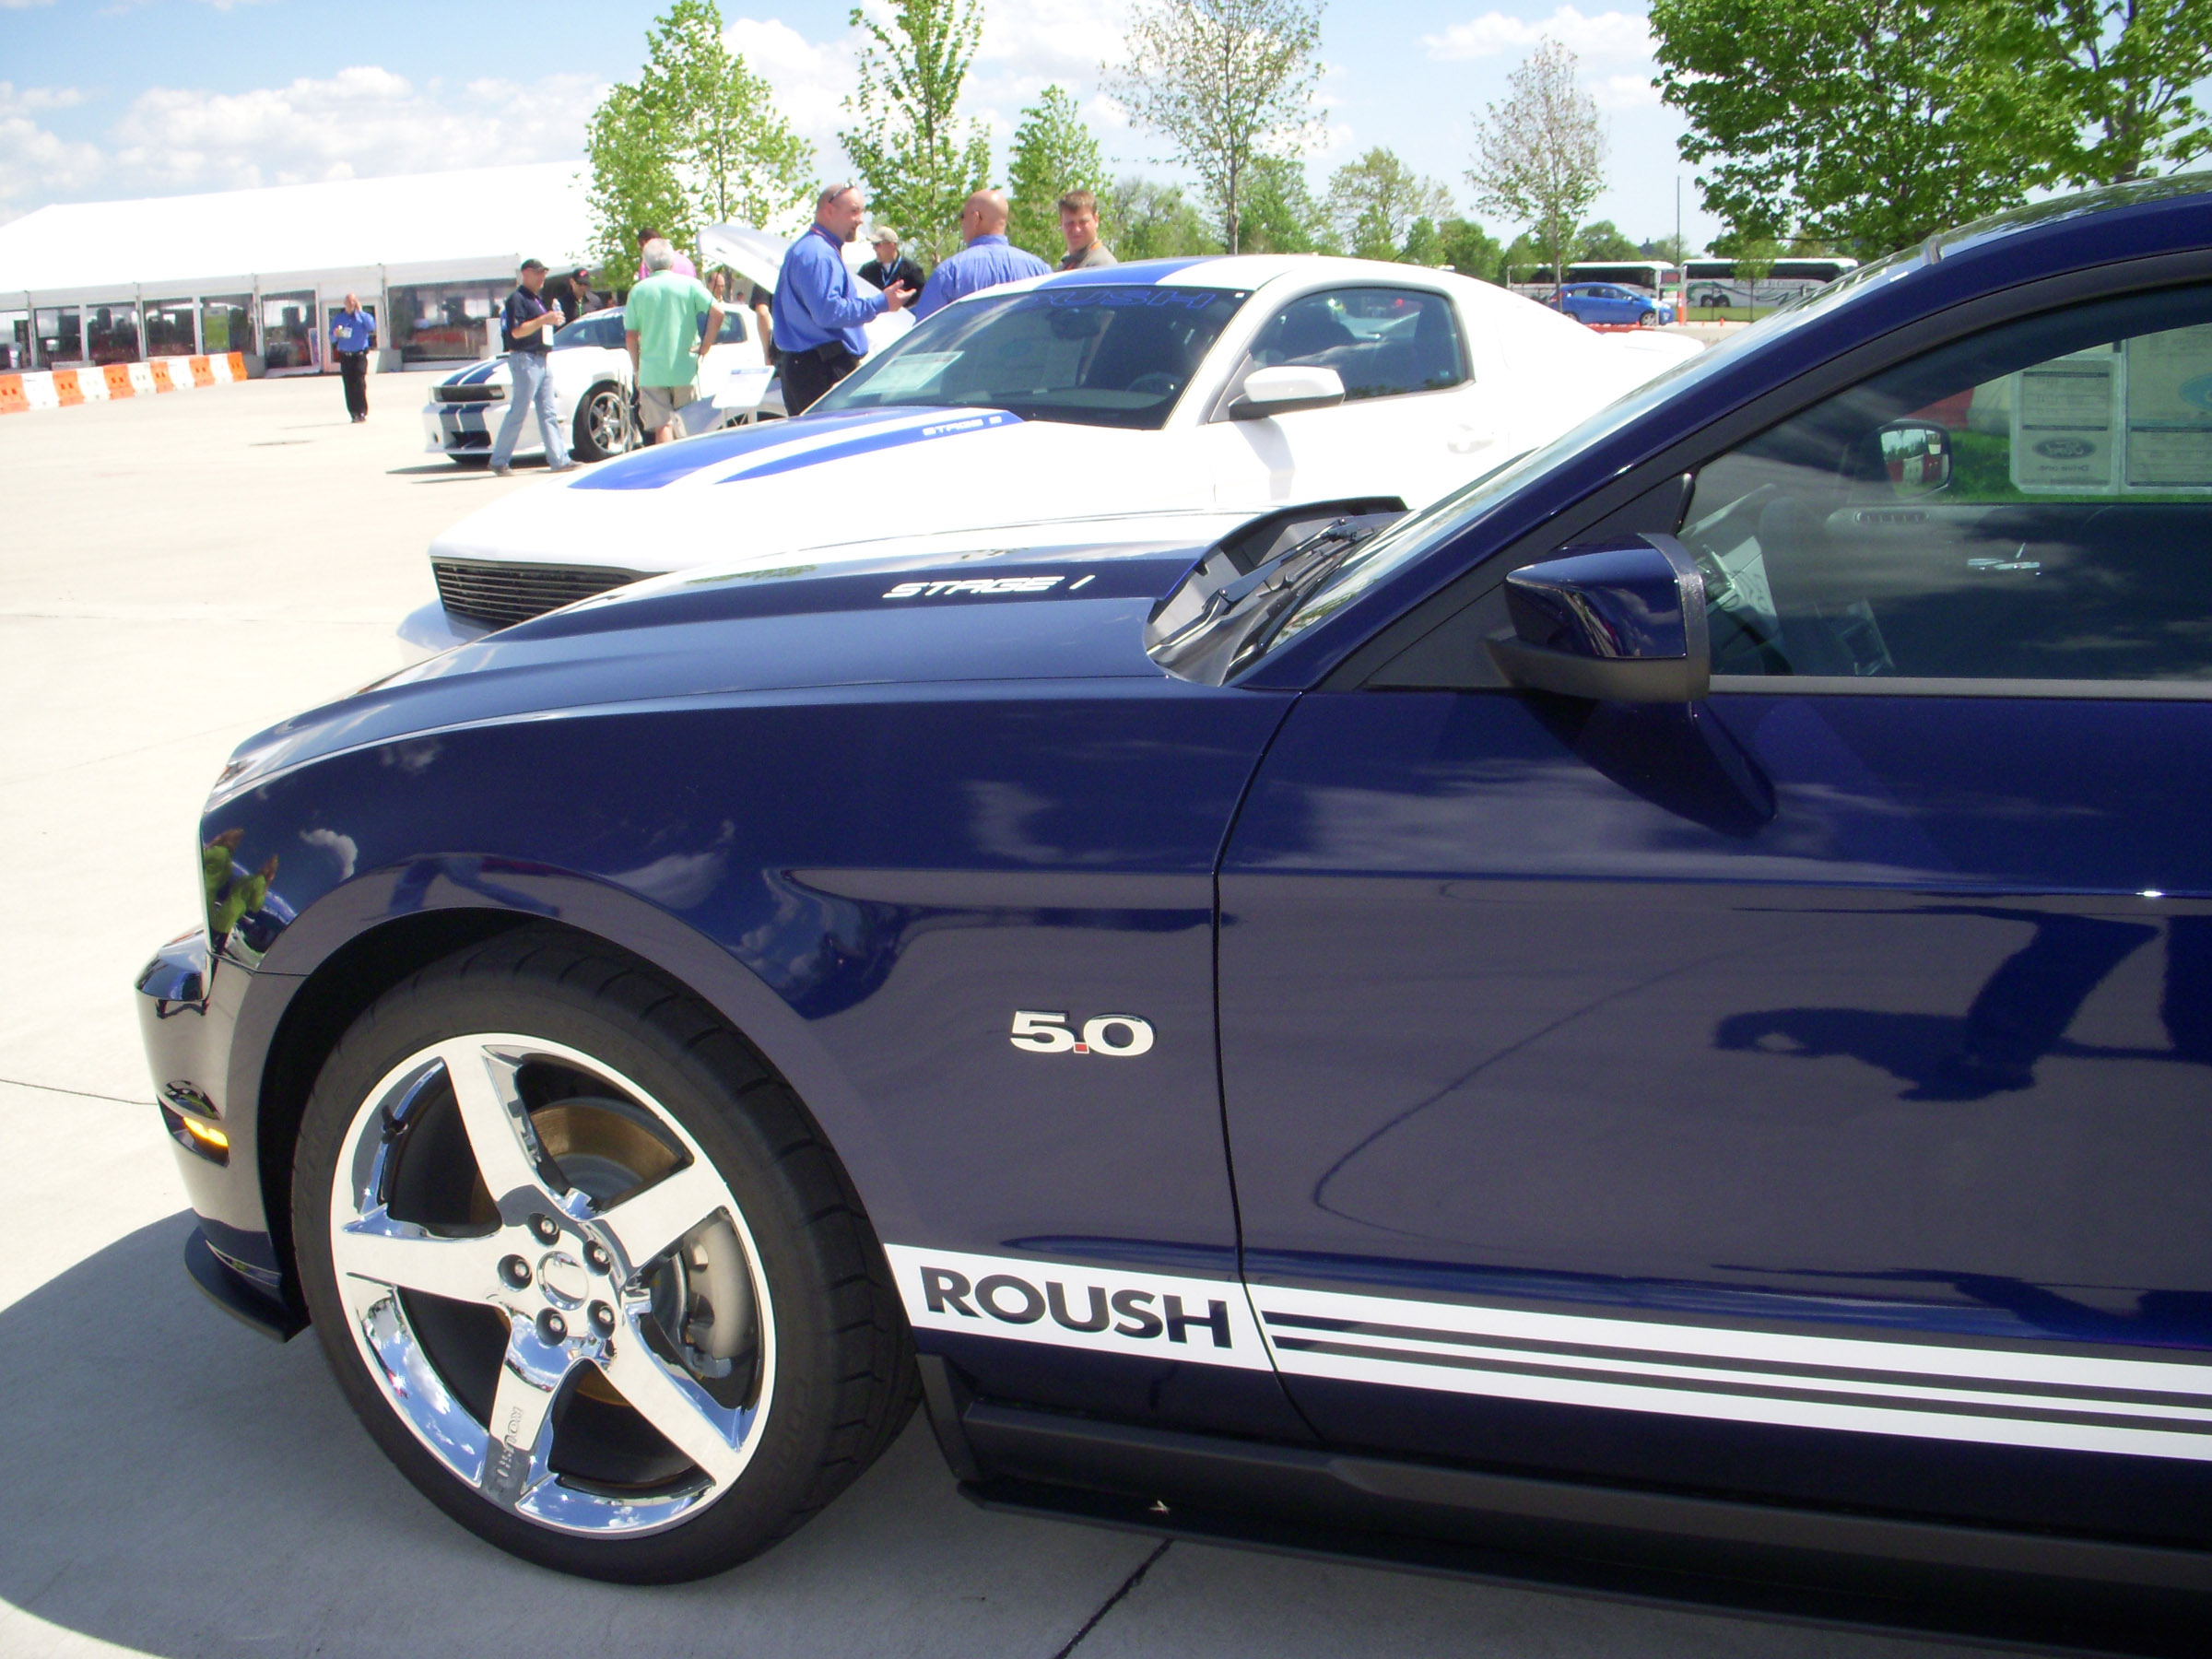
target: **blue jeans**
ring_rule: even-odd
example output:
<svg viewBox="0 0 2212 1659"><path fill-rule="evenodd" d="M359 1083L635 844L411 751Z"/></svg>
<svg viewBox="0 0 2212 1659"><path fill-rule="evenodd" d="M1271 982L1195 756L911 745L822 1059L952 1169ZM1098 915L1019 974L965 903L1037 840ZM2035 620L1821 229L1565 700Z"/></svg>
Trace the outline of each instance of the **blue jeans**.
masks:
<svg viewBox="0 0 2212 1659"><path fill-rule="evenodd" d="M563 467L570 460L561 431L545 353L512 351L506 355L511 375L510 406L492 446L491 465L502 467L510 463L526 415L535 407L543 441L546 459L549 467Z"/></svg>

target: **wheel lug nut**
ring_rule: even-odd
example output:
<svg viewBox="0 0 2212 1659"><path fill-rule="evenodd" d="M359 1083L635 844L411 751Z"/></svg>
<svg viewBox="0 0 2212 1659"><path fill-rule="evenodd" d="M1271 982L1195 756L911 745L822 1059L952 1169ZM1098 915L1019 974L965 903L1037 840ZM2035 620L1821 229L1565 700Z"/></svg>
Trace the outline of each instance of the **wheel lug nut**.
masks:
<svg viewBox="0 0 2212 1659"><path fill-rule="evenodd" d="M590 1309L590 1319L595 1329L603 1335L611 1334L615 1327L615 1316L613 1309L606 1302L594 1302Z"/></svg>
<svg viewBox="0 0 2212 1659"><path fill-rule="evenodd" d="M556 1345L565 1340L567 1334L567 1327L561 1315L550 1310L547 1310L540 1314L537 1322L542 1340L548 1345Z"/></svg>
<svg viewBox="0 0 2212 1659"><path fill-rule="evenodd" d="M549 1244L557 1241L559 1236L559 1227L552 1218L539 1213L532 1218L530 1223L531 1230L541 1241Z"/></svg>
<svg viewBox="0 0 2212 1659"><path fill-rule="evenodd" d="M502 1260L500 1265L500 1277L511 1287L518 1289L527 1287L531 1280L531 1270L527 1263L520 1256L511 1255Z"/></svg>
<svg viewBox="0 0 2212 1659"><path fill-rule="evenodd" d="M604 1274L611 1268L611 1257L603 1246L594 1241L586 1244L584 1251L585 1261L593 1272Z"/></svg>

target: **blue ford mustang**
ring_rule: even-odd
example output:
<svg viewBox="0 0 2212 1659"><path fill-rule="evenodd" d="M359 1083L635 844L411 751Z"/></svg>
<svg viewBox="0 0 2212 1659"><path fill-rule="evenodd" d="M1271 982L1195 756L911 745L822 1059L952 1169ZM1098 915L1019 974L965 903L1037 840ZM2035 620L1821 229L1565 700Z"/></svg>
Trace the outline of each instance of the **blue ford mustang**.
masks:
<svg viewBox="0 0 2212 1659"><path fill-rule="evenodd" d="M2212 1592L2212 195L2181 180L2042 205L1865 268L1418 515L1278 512L1207 548L970 557L655 580L529 622L275 727L237 752L201 824L207 926L163 949L138 982L155 1080L199 1218L186 1265L228 1309L284 1335L312 1324L367 1429L435 1503L500 1547L558 1568L633 1582L705 1574L766 1547L835 1496L924 1401L950 1465L981 1501L1124 1524L1631 1592L2193 1652Z"/></svg>

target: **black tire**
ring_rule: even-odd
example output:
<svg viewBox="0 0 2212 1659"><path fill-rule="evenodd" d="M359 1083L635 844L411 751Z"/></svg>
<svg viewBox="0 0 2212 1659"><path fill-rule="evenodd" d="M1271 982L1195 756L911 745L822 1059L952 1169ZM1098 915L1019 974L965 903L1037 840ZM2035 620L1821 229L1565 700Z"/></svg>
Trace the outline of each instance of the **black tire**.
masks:
<svg viewBox="0 0 2212 1659"><path fill-rule="evenodd" d="M437 962L389 992L357 1019L324 1063L306 1107L293 1170L292 1208L300 1278L325 1355L354 1409L389 1458L446 1513L500 1548L554 1570L630 1583L683 1582L720 1571L759 1553L804 1524L868 1467L902 1429L919 1397L912 1339L883 1253L841 1167L790 1088L714 1011L624 953L553 930L528 928ZM333 1175L351 1124L378 1082L429 1045L471 1032L509 1032L559 1043L632 1078L703 1150L743 1213L773 1317L775 1381L743 1471L704 1509L645 1535L559 1532L487 1497L432 1455L392 1406L356 1347L334 1268L331 1223Z"/></svg>
<svg viewBox="0 0 2212 1659"><path fill-rule="evenodd" d="M578 460L600 462L628 452L630 447L628 394L613 382L594 384L579 403L573 420L571 452Z"/></svg>
<svg viewBox="0 0 2212 1659"><path fill-rule="evenodd" d="M1658 321L1657 312L1653 309L1647 309L1639 314L1638 326L1649 328L1655 325Z"/></svg>

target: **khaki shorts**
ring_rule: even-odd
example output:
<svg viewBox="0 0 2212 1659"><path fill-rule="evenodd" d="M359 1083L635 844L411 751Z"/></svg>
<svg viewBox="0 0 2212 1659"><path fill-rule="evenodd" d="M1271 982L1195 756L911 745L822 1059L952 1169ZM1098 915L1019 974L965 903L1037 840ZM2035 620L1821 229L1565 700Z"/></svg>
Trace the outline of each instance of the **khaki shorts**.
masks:
<svg viewBox="0 0 2212 1659"><path fill-rule="evenodd" d="M640 386L639 401L641 428L649 436L675 419L677 411L696 400L698 394L694 385L677 386Z"/></svg>

